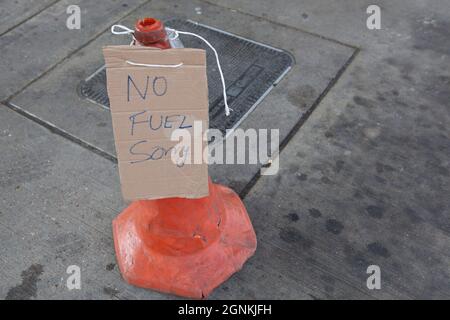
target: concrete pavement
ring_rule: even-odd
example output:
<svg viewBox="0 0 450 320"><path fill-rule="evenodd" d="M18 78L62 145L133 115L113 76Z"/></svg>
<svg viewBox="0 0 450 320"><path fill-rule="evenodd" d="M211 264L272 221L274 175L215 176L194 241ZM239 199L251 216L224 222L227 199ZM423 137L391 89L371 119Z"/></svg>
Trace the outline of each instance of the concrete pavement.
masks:
<svg viewBox="0 0 450 320"><path fill-rule="evenodd" d="M212 167L213 178L231 186L243 196L259 241L256 253L238 273L213 292L211 299L279 299L450 298L449 145L450 57L450 5L444 0L380 1L382 30L367 30L366 25L366 7L373 1L260 1L224 0L218 4L207 1L154 1L80 2L84 19L81 31L67 30L64 26L66 1L36 1L36 6L29 9L26 0L1 5L0 17L10 16L0 30L0 43L3 50L1 69L0 147L2 151L0 186L0 298L25 299L171 299L175 297L133 287L124 283L116 267L111 235L111 221L125 206L120 193L109 112L79 97L75 87L102 63L100 48L107 43L124 43L125 39L111 36L107 28L118 20L129 26L135 18L144 15L187 18L291 51L297 64L243 124L243 128L257 127L266 118L271 128L281 128L282 144L279 175L257 177L255 168ZM66 267L72 264L82 266L82 289L69 291L66 286ZM381 290L369 290L366 285L368 265L379 265L382 275Z"/></svg>

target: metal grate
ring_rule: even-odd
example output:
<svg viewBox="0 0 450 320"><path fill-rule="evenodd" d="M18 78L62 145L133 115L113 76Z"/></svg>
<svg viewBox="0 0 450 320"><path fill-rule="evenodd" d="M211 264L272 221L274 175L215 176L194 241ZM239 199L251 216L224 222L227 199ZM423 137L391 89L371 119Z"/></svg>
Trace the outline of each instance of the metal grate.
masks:
<svg viewBox="0 0 450 320"><path fill-rule="evenodd" d="M200 40L191 36L179 35L185 47L201 48L207 50L207 71L210 109L210 128L215 128L223 131L234 128L246 117L289 70L293 62L292 56L285 51L262 44L207 26L191 21L175 19L165 22L167 26L175 29L197 33L207 39L216 49L219 55L227 87L227 96L230 107L233 111L230 116L226 117L224 111L222 87L214 56L208 47ZM109 108L109 102L106 89L106 68L102 67L80 84L80 94L90 100L105 107Z"/></svg>

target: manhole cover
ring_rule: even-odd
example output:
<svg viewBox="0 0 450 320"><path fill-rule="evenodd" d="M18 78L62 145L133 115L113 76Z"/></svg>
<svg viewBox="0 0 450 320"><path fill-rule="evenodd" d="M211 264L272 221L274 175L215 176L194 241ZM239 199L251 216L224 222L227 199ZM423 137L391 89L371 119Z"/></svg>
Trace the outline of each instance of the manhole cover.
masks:
<svg viewBox="0 0 450 320"><path fill-rule="evenodd" d="M166 22L167 26L178 30L196 33L207 39L216 49L219 55L227 87L227 95L229 106L234 110L229 117L225 117L222 91L222 87L214 55L206 45L200 40L191 36L179 35L185 47L200 48L207 50L207 71L209 95L210 115L210 128L223 130L235 128L246 117L289 70L293 62L293 58L285 51L250 40L207 26L199 24L194 21L174 19ZM106 68L102 67L80 84L80 92L82 96L109 109L109 102L106 87Z"/></svg>

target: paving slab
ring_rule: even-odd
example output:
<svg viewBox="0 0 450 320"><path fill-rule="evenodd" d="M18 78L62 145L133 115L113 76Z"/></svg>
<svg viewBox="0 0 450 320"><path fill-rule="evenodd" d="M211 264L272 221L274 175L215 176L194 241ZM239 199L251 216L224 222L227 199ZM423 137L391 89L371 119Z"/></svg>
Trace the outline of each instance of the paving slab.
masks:
<svg viewBox="0 0 450 320"><path fill-rule="evenodd" d="M136 13L152 12L163 18L188 18L289 50L296 57L297 65L241 126L247 127L275 127L280 124L285 141L280 156L281 171L276 176L261 176L246 193L245 202L258 236L258 249L242 270L213 292L210 298L237 299L308 299L421 298L450 299L450 260L449 143L450 60L448 26L450 10L447 1L381 1L383 30L377 32L365 29L365 10L369 2L347 1L337 4L326 1L285 1L281 4L263 0L256 6L243 1L225 0L218 5L203 1L182 2L153 1ZM0 146L2 150L0 193L0 298L40 299L44 298L163 299L174 297L128 286L122 280L115 264L110 227L111 221L125 205L121 200L108 111L79 98L75 91L77 81L90 75L102 62L100 47L107 43L126 43L101 31L92 41L32 84L6 107L0 104ZM218 166L211 170L214 176L242 191L255 169ZM82 266L82 290L68 290L65 285L67 265ZM378 265L381 270L381 290L369 290L366 285L368 265ZM130 25L135 17L131 15L122 23ZM362 48L356 55L354 46Z"/></svg>
<svg viewBox="0 0 450 320"><path fill-rule="evenodd" d="M380 0L375 3L369 0L355 1L328 1L302 0L301 5L296 1L284 1L280 3L268 0L260 0L256 6L251 1L235 0L214 1L207 0L206 2L211 3L246 14L318 35L371 50L386 50L394 43L405 45L422 50L438 50L446 53L450 50L448 44L449 38L448 33L449 25L448 18L449 14L448 7L448 1L444 0L425 1L419 0L413 0L408 2L398 1ZM369 16L366 12L368 5L378 5L381 10L381 30L369 30L366 26L366 21Z"/></svg>
<svg viewBox="0 0 450 320"><path fill-rule="evenodd" d="M16 0L14 1L1 1L0 13L0 17L2 24L0 27L0 36L16 27L32 17L37 14L51 6L53 4L60 0L41 0L33 1L33 5L30 5L30 1L22 0Z"/></svg>
<svg viewBox="0 0 450 320"><path fill-rule="evenodd" d="M0 170L5 173L0 180L2 192L0 196L0 257L0 272L1 279L0 298L13 299L172 299L176 297L134 287L127 285L121 277L116 265L110 221L127 205L122 201L116 164L50 131L0 104L0 147L4 152ZM244 267L242 271L234 275L214 292L210 299L244 299L273 297L276 290L276 298L297 298L312 299L314 295L315 278L302 278L295 268L306 264L268 242L260 240L257 253ZM67 268L72 265L81 267L81 289L69 290L66 285L68 277ZM342 284L339 289L343 296L353 290L350 285ZM257 228L257 233L262 234L265 230ZM262 290L268 286L275 291ZM323 283L327 279L317 280Z"/></svg>
<svg viewBox="0 0 450 320"><path fill-rule="evenodd" d="M31 17L39 13L58 1L59 0L42 0L34 1L30 5L30 1L24 0L17 0L13 1L2 1L0 9L0 19L2 23L0 27L0 36L17 26L24 22Z"/></svg>
<svg viewBox="0 0 450 320"><path fill-rule="evenodd" d="M125 2L95 1L80 1L76 4L81 7L81 29L68 29L65 22L69 16L66 12L68 5L74 4L69 0L56 3L45 9L10 31L0 36L0 45L2 49L2 62L0 69L2 76L0 80L0 101L3 101L46 72L76 50L103 32L115 21L125 16L146 1L142 0L133 0Z"/></svg>
<svg viewBox="0 0 450 320"><path fill-rule="evenodd" d="M202 23L260 42L288 50L295 58L296 64L288 74L239 127L244 128L280 129L280 141L285 139L301 119L307 116L353 56L355 49L338 43L254 18L215 6L196 1L180 4L175 1L153 1L120 22L125 25L132 26L135 20L145 12L151 12L153 16L163 19L175 18L194 19ZM10 102L13 106L57 127L107 154L110 158L115 156L115 150L109 111L81 97L77 90L81 82L103 65L101 47L108 44L122 44L129 43L129 37L112 35L107 31L54 70L31 85ZM240 193L259 170L260 165L220 165L211 167L210 172L214 180L229 185ZM195 8L202 6L202 15L197 15Z"/></svg>
<svg viewBox="0 0 450 320"><path fill-rule="evenodd" d="M357 5L353 2L326 5L322 2L306 1L304 6L296 10L305 10L312 21L312 25L287 13L295 8L295 2L286 2L286 6L277 6L266 1L258 7L231 0L225 3L235 10L299 29L310 25L309 30L344 41L356 41L361 51L343 75L280 155L281 171L279 175L261 177L245 200L256 229L262 231L257 238L277 246L289 255L314 266L312 270L298 272L309 277L330 279L321 284L315 279L317 286L312 294L318 298L340 298L342 281L354 288L352 294L345 293L346 298L357 298L362 293L374 298L407 298L448 299L450 293L449 266L450 228L449 222L450 204L447 195L450 189L449 175L450 134L446 124L449 120L449 51L443 48L450 38L443 32L449 17L443 13L448 6L442 2L426 8L417 3L410 5L381 3L386 30L377 31L364 30L360 14L365 12L364 4ZM382 290L369 290L366 285L368 265L377 265L381 268ZM352 14L344 13L347 8Z"/></svg>
<svg viewBox="0 0 450 320"><path fill-rule="evenodd" d="M139 295L139 289L132 288L123 282L115 264L111 225L112 220L124 206L121 198L115 164L55 134L1 105L0 111L1 147L4 152L1 171L5 173L0 180L1 190L1 269L3 273L0 292L2 298L14 299L47 298L120 298L132 298ZM66 286L67 275L66 270L71 264L81 267L82 290L68 290ZM161 298L159 294L149 292L146 297Z"/></svg>
<svg viewBox="0 0 450 320"><path fill-rule="evenodd" d="M356 291L345 296L352 299L358 290L379 298L449 298L450 233L448 218L450 205L446 195L450 189L448 178L449 135L445 128L424 130L415 127L400 133L395 124L398 120L390 114L380 112L378 102L370 109L368 118L361 117L363 107L352 103L335 103L341 99L336 91L328 95L309 120L281 153L281 171L278 176L261 178L245 199L255 228L261 232L258 236L259 241L268 241L308 264L318 266L315 270L299 271L299 274L318 278L325 276L339 280L327 281L318 287L315 296L322 298L339 298L335 285L343 281L354 286ZM382 272L382 290L368 290L366 286L367 275L366 270L369 265L379 265ZM422 108L413 98L408 103L412 126L416 126L414 112ZM435 111L445 118L446 107L434 105ZM348 85L344 80L334 88L342 90ZM440 123L437 119L422 119L423 123ZM408 122L403 118L402 123Z"/></svg>

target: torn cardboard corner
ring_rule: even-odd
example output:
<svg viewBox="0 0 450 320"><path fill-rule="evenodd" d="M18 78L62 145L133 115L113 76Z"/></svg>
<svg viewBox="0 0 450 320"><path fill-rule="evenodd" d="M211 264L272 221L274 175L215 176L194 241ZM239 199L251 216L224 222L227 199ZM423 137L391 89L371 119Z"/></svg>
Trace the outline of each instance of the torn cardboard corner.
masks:
<svg viewBox="0 0 450 320"><path fill-rule="evenodd" d="M206 163L194 164L194 147L193 139L201 139L202 151L207 148L207 143L202 139L204 132L208 127L208 94L206 70L206 55L204 50L188 48L167 49L163 50L149 47L127 46L108 46L103 48L106 66L107 84L118 164L123 197L127 200L154 199L175 197L198 198L208 196L208 169ZM192 138L191 142L180 147L179 141L171 141L171 133L177 129L187 130ZM178 152L181 157L181 162L172 160L172 152ZM201 123L201 130L194 130L194 124L196 129Z"/></svg>

